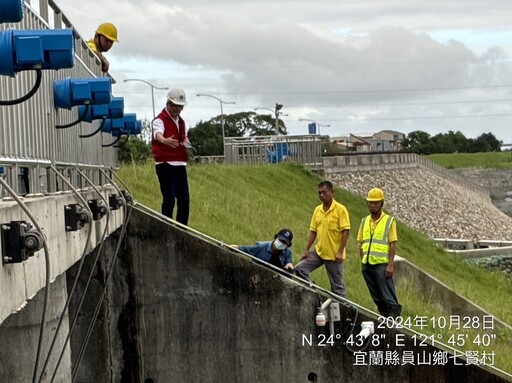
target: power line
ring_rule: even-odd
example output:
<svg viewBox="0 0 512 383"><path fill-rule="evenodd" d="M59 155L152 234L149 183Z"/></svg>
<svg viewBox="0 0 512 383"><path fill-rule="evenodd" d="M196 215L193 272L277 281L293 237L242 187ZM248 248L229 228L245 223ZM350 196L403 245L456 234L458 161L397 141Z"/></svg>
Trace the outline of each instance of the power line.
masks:
<svg viewBox="0 0 512 383"><path fill-rule="evenodd" d="M429 120L452 119L457 119L491 117L507 117L512 116L512 113L504 113L502 114L492 114L470 115L461 115L439 116L431 116L409 117L400 117L378 118L360 118L362 119L355 118L339 119L319 120L317 121L342 122L355 122L378 121L387 121L410 120ZM289 119L288 122L292 122ZM286 122L288 121L284 120Z"/></svg>
<svg viewBox="0 0 512 383"><path fill-rule="evenodd" d="M465 104L492 103L512 102L512 99L508 98L506 99L489 99L485 100L449 101L428 102L398 103L381 103L369 104L363 103L351 104L323 105L318 106L318 105L313 106L315 109L324 108L328 108L343 107L347 108L364 107L376 107L399 106L412 106L435 105L442 105ZM208 106L204 106L189 105L188 108L203 109L215 109L215 107ZM249 106L238 105L235 109L251 109L253 106ZM288 104L288 108L294 108L294 106L289 106Z"/></svg>
<svg viewBox="0 0 512 383"><path fill-rule="evenodd" d="M354 89L346 90L318 90L286 91L258 92L250 91L252 92L209 92L215 95L261 95L276 95L319 94L353 94L376 93L386 93L409 92L424 92L439 91L462 90L494 89L505 88L511 88L512 84L497 84L495 85L486 85L466 87L453 87L431 88L414 88L392 89L384 89L380 90L376 89L371 90L358 90ZM140 94L140 92L123 90L118 93L133 93Z"/></svg>
<svg viewBox="0 0 512 383"><path fill-rule="evenodd" d="M495 103L512 102L512 98L508 98L504 99L497 99L475 100L470 100L462 101L464 100L447 101L429 102L397 103L382 103L368 104L364 103L350 104L324 105L315 105L314 109L327 108L343 107L347 108L368 107L406 106L412 106L435 105L469 104L488 103ZM193 104L187 105L187 109L217 109L217 107L209 105L201 106ZM246 110L247 109L253 109L252 105L248 106L238 105L230 108ZM131 106L138 107L150 107L150 104L130 104ZM290 108L297 108L297 106L287 106Z"/></svg>
<svg viewBox="0 0 512 383"><path fill-rule="evenodd" d="M298 91L286 91L264 92L219 92L214 94L223 95L285 95L289 94L293 95L300 94L354 94L377 93L388 93L411 92L424 92L439 91L462 90L488 89L507 88L511 88L512 84L504 84L502 85L488 85L468 87L454 87L432 88L406 88L402 89L364 90L357 90L353 89L349 90L326 90Z"/></svg>

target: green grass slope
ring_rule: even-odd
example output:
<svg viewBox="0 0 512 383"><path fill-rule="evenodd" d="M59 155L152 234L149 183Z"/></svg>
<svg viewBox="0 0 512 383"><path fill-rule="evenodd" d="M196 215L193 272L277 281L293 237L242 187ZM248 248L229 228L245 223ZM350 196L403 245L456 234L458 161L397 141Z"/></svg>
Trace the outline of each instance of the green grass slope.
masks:
<svg viewBox="0 0 512 383"><path fill-rule="evenodd" d="M294 232L294 259L298 260L304 247L313 208L320 203L317 196L317 184L322 179L300 166L292 164L274 165L207 165L189 166L188 172L191 195L191 210L189 226L228 244L251 244L260 240L270 240L281 227L288 227ZM502 275L471 266L439 249L430 239L398 222L398 232L399 236L398 253L505 322L512 324L512 311L511 306L512 282ZM334 198L344 204L349 210L351 222L351 233L348 249L348 258L345 265L345 280L349 299L372 310L376 310L361 274L356 239L357 230L362 217L368 214L365 199L337 187ZM138 202L160 212L161 197L153 164L139 167L129 166L121 168L118 174L129 186ZM442 302L436 302L435 296L428 300L422 299L413 280L398 286L398 294L404 317L425 316L429 318L450 315L442 312ZM496 366L512 373L512 334L503 330L491 346L496 355ZM329 283L323 267L313 274L312 279L319 285L329 289ZM480 350L490 351L489 347ZM478 349L470 346L469 350Z"/></svg>
<svg viewBox="0 0 512 383"><path fill-rule="evenodd" d="M425 157L430 160L448 169L475 167L499 169L512 169L512 151L506 151L504 152L467 153L439 154L433 154Z"/></svg>

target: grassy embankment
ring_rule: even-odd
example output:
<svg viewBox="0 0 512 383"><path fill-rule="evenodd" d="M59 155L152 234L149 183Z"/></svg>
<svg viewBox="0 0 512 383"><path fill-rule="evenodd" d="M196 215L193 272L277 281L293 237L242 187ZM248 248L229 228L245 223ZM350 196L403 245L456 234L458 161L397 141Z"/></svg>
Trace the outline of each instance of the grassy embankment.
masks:
<svg viewBox="0 0 512 383"><path fill-rule="evenodd" d="M312 212L319 202L316 191L318 176L297 165L289 164L273 165L207 165L189 166L189 180L191 192L191 213L189 226L228 244L251 244L259 240L270 240L275 232L283 227L288 227L294 232L294 242L295 260L302 253ZM512 324L512 310L511 305L512 283L499 273L494 273L465 264L458 258L447 254L425 236L398 222L399 240L398 253L505 322ZM335 192L335 198L349 208L352 227L345 270L345 279L349 299L372 310L376 310L361 275L356 240L357 228L362 217L368 213L364 199L338 187ZM156 210L160 210L161 198L153 164L139 167L128 166L121 168L118 174L130 187L137 201ZM413 280L399 285L397 290L404 317L424 316L430 319L442 316L448 318L449 314L444 313L441 302L437 302L435 296L423 299ZM512 332L499 332L496 340L487 348L471 344L477 333L468 334L466 350L496 352L495 366L512 373ZM329 282L322 267L311 276L318 285L329 288ZM433 334L443 334L445 342L449 332L434 329Z"/></svg>
<svg viewBox="0 0 512 383"><path fill-rule="evenodd" d="M471 167L495 169L512 169L512 151L507 151L503 152L472 153L439 154L435 154L427 156L428 159L448 169L463 168Z"/></svg>

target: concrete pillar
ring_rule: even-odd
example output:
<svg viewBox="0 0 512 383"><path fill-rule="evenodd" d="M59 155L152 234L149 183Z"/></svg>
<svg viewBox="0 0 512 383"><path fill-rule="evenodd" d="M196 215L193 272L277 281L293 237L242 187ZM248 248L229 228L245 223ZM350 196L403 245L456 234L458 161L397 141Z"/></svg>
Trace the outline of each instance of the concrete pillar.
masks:
<svg viewBox="0 0 512 383"><path fill-rule="evenodd" d="M0 382L23 383L32 381L40 332L40 328L45 292L43 288L35 296L23 309L7 318L0 327ZM50 286L50 297L47 310L45 334L42 345L39 364L38 378L43 366L63 308L67 299L66 276L61 274ZM49 382L53 373L68 331L68 318L66 313L46 372L46 377L42 382ZM68 344L62 359L54 382L71 382L71 370L70 349Z"/></svg>

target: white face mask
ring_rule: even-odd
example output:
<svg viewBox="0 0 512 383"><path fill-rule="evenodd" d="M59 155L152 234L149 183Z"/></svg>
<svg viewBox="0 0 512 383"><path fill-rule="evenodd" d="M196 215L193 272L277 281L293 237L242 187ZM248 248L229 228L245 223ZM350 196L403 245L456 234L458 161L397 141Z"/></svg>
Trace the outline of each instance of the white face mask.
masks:
<svg viewBox="0 0 512 383"><path fill-rule="evenodd" d="M276 249L281 251L287 248L287 245L279 240L280 239L275 239L274 244L274 245Z"/></svg>

